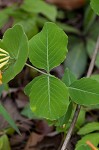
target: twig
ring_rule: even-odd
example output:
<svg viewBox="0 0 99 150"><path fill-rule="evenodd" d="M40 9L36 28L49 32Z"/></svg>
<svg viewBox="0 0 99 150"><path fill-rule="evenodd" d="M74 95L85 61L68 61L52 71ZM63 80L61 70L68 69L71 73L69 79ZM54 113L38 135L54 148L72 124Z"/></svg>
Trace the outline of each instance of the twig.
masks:
<svg viewBox="0 0 99 150"><path fill-rule="evenodd" d="M74 129L76 122L78 118L78 117L81 107L80 105L77 105L76 108L72 121L72 122L69 129L67 133L67 135L64 142L62 147L61 150L66 150L68 143L72 135L72 133ZM95 49L91 60L87 74L87 77L90 77L92 73L95 63L96 58L99 48L99 36L98 36Z"/></svg>

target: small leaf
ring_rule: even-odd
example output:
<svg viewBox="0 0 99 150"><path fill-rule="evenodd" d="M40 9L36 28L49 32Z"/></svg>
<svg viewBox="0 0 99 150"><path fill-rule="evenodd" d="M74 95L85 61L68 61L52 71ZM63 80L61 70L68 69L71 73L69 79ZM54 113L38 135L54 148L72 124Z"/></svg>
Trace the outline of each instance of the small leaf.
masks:
<svg viewBox="0 0 99 150"><path fill-rule="evenodd" d="M0 137L0 150L11 150L10 143L8 138L7 135L4 135Z"/></svg>
<svg viewBox="0 0 99 150"><path fill-rule="evenodd" d="M99 133L91 133L93 134L89 134L83 137L82 138L82 139L78 141L76 145L76 149L74 150L77 150L78 147L83 145L87 145L86 142L89 141L95 146L97 147L99 143Z"/></svg>
<svg viewBox="0 0 99 150"><path fill-rule="evenodd" d="M32 64L38 68L43 69L44 69L48 72L53 68L57 66L64 61L64 60L66 56L67 50L66 46L67 46L68 39L66 35L63 30L59 28L56 24L49 22L50 23L45 23L44 27L43 27L42 31L32 38L29 42L29 58Z"/></svg>
<svg viewBox="0 0 99 150"><path fill-rule="evenodd" d="M74 83L70 85L69 90L69 92L70 96L75 103L86 106L99 104L99 83L97 81L90 78L83 78L79 80L74 82Z"/></svg>
<svg viewBox="0 0 99 150"><path fill-rule="evenodd" d="M97 131L99 130L99 123L97 122L90 122L92 123L87 123L86 125L81 128L80 129L78 132L79 135L84 135L92 132Z"/></svg>
<svg viewBox="0 0 99 150"><path fill-rule="evenodd" d="M19 135L20 133L20 132L15 123L8 113L2 105L0 103L0 113L5 119L15 130Z"/></svg>
<svg viewBox="0 0 99 150"><path fill-rule="evenodd" d="M87 57L84 45L83 44L83 43L78 44L78 42L76 46L75 44L72 49L71 49L67 55L67 57L65 63L65 67L69 68L74 74L77 78L80 77L81 77L81 76L84 72L86 68L87 62Z"/></svg>
<svg viewBox="0 0 99 150"><path fill-rule="evenodd" d="M67 109L68 109L69 101L69 97L67 88L64 83L63 83L58 79L52 76L49 76L43 75L36 78L27 85L25 89L25 92L29 95L30 99L30 106L35 115L37 115L39 117L43 117L50 120L55 120L59 118L64 115Z"/></svg>
<svg viewBox="0 0 99 150"><path fill-rule="evenodd" d="M92 8L97 15L99 15L99 1L97 0L91 0L91 4L90 2Z"/></svg>
<svg viewBox="0 0 99 150"><path fill-rule="evenodd" d="M67 87L71 85L73 82L77 80L74 74L67 68L64 73L64 75L62 79L62 80L66 85Z"/></svg>
<svg viewBox="0 0 99 150"><path fill-rule="evenodd" d="M52 21L55 21L56 19L57 11L55 6L47 4L46 2L39 0L34 1L36 0L24 0L23 4L21 6L22 9L28 12L35 13L40 13L45 16Z"/></svg>
<svg viewBox="0 0 99 150"><path fill-rule="evenodd" d="M9 57L10 55L9 62L7 64L6 68L5 68L1 71L3 71L3 83L6 83L15 77L23 68L27 59L28 53L28 41L26 36L20 25L17 25L12 28L7 30L4 35L2 40L0 40L0 48L6 51L7 53L8 51Z"/></svg>

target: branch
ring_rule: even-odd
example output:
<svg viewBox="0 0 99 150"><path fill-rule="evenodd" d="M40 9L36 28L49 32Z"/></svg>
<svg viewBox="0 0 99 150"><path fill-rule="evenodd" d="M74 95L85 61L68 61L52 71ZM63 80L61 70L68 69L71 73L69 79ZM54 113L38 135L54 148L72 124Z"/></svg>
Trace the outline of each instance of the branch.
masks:
<svg viewBox="0 0 99 150"><path fill-rule="evenodd" d="M68 143L69 142L72 135L72 133L74 129L76 122L78 118L78 117L81 107L80 105L77 105L76 108L72 121L72 122L69 129L67 133L67 135L64 142L62 147L61 150L66 150ZM87 74L87 77L90 77L94 68L96 57L98 53L99 47L99 36L98 36L95 49L91 60Z"/></svg>

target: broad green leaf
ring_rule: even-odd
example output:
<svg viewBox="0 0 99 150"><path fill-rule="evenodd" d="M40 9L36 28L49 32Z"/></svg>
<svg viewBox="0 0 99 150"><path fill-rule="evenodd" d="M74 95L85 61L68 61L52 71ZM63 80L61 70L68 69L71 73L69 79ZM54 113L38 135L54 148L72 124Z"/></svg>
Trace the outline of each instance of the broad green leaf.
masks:
<svg viewBox="0 0 99 150"><path fill-rule="evenodd" d="M80 129L78 132L79 135L84 135L92 132L97 131L99 130L99 123L97 122L90 122L92 123L88 123L81 128Z"/></svg>
<svg viewBox="0 0 99 150"><path fill-rule="evenodd" d="M12 28L7 30L4 35L2 40L0 40L0 48L4 50L9 53L10 59L9 57L9 62L7 64L6 68L3 69L3 83L6 83L15 77L23 68L27 59L28 53L28 41L26 36L20 25L17 25Z"/></svg>
<svg viewBox="0 0 99 150"><path fill-rule="evenodd" d="M72 47L72 48L67 55L67 57L65 63L65 67L68 67L71 71L72 72L73 72L76 77L81 77L81 76L84 72L86 68L87 62L87 57L84 45L83 43L76 43L78 44L73 46L75 47Z"/></svg>
<svg viewBox="0 0 99 150"><path fill-rule="evenodd" d="M21 7L22 9L28 12L35 13L40 13L45 16L52 21L55 21L56 20L57 12L56 7L52 5L50 5L45 2L40 0L35 0L37 1L33 0L24 0L24 1Z"/></svg>
<svg viewBox="0 0 99 150"><path fill-rule="evenodd" d="M92 150L87 144L86 145L82 145L76 148L75 150Z"/></svg>
<svg viewBox="0 0 99 150"><path fill-rule="evenodd" d="M99 0L91 0L91 4L90 2L92 8L97 15L99 15Z"/></svg>
<svg viewBox="0 0 99 150"><path fill-rule="evenodd" d="M49 76L43 75L36 78L27 85L25 89L25 93L29 96L30 100L30 105L31 109L34 113L36 115L39 117L42 117L51 120L55 120L59 118L65 114L69 104L69 97L67 88L63 82L62 82L58 79L52 76Z"/></svg>
<svg viewBox="0 0 99 150"><path fill-rule="evenodd" d="M43 69L44 69L48 72L53 68L57 66L62 62L63 62L66 56L67 50L67 45L68 39L66 35L63 30L59 28L56 24L50 22L46 22L41 32L34 36L29 42L29 58L32 64L38 68Z"/></svg>
<svg viewBox="0 0 99 150"><path fill-rule="evenodd" d="M15 123L8 113L2 105L0 103L0 113L5 119L15 130L16 131L18 131L16 132L20 134L20 132Z"/></svg>
<svg viewBox="0 0 99 150"><path fill-rule="evenodd" d="M11 150L10 143L8 138L7 135L2 135L0 138L0 150Z"/></svg>
<svg viewBox="0 0 99 150"><path fill-rule="evenodd" d="M97 81L90 78L83 78L79 80L74 82L74 83L70 85L69 89L69 93L71 98L75 103L86 106L94 105L99 104L99 83Z"/></svg>
<svg viewBox="0 0 99 150"><path fill-rule="evenodd" d="M62 80L66 85L67 87L71 85L73 82L77 80L74 74L67 68L64 73Z"/></svg>
<svg viewBox="0 0 99 150"><path fill-rule="evenodd" d="M87 39L87 45L86 46L88 54L90 57L91 59L93 54L93 53L95 49L96 43L96 42L91 39ZM99 52L96 58L95 64L99 69Z"/></svg>
<svg viewBox="0 0 99 150"><path fill-rule="evenodd" d="M83 137L82 138L82 139L78 141L76 145L76 149L74 150L77 150L78 147L83 145L87 145L86 142L89 141L95 146L97 147L99 143L99 133L91 133L93 134L89 134Z"/></svg>

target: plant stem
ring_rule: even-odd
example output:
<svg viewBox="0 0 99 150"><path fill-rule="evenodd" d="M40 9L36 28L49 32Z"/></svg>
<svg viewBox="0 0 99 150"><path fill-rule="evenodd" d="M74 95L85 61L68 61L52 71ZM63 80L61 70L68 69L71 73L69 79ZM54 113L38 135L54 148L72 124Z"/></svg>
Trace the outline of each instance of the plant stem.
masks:
<svg viewBox="0 0 99 150"><path fill-rule="evenodd" d="M40 70L26 63L25 64L25 65L41 73L41 74L48 75L50 74L47 74L47 73Z"/></svg>
<svg viewBox="0 0 99 150"><path fill-rule="evenodd" d="M72 122L69 129L67 133L67 135L64 142L62 147L61 150L66 150L68 143L69 142L72 135L72 133L74 129L76 122L78 118L79 113L81 108L81 106L77 104L75 112L73 117ZM98 36L95 49L90 63L87 74L87 77L90 77L94 68L96 57L98 53L99 47L99 36Z"/></svg>

